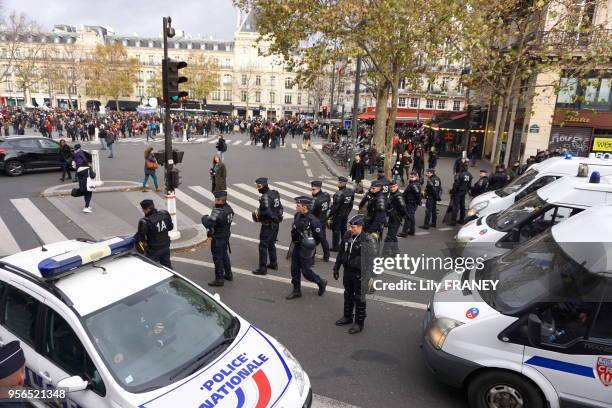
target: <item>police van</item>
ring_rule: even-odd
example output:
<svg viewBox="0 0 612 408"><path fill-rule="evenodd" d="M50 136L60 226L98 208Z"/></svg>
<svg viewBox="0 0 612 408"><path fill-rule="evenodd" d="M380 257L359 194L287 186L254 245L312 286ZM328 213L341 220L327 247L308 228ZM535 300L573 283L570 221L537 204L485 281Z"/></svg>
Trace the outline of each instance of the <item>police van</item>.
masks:
<svg viewBox="0 0 612 408"><path fill-rule="evenodd" d="M484 193L473 198L469 204L466 220L470 221L479 217L503 211L518 200L561 177L578 175L582 166L588 166L589 171L597 171L603 176L612 174L612 161L596 158L592 153L588 158L582 157L573 157L569 154L564 157L554 157L532 165L521 175L502 188L497 190Z"/></svg>
<svg viewBox="0 0 612 408"><path fill-rule="evenodd" d="M480 269L475 268L459 274L454 272L443 278L443 288L453 284L496 282L495 290L465 287L438 291L428 306L423 326L422 348L428 366L443 382L466 389L471 408L520 407L532 408L587 407L612 407L612 206L600 206L586 210L505 254L484 263Z"/></svg>
<svg viewBox="0 0 612 408"><path fill-rule="evenodd" d="M63 407L138 407L142 408L181 407L309 407L312 399L310 380L298 362L283 345L236 314L220 301L186 278L133 252L134 238L115 237L101 242L74 240L51 244L0 259L0 343L5 344L15 339L20 341L26 357L26 386L48 389L61 388L69 393Z"/></svg>
<svg viewBox="0 0 612 408"><path fill-rule="evenodd" d="M592 173L590 178L580 177L563 177L531 193L513 204L507 209L500 212L483 216L464 225L458 232L454 239L463 247L462 256L480 256L486 253L489 257L499 255L506 252L518 244L534 237L556 224L588 208L599 205L612 204L612 175L600 179L598 173Z"/></svg>

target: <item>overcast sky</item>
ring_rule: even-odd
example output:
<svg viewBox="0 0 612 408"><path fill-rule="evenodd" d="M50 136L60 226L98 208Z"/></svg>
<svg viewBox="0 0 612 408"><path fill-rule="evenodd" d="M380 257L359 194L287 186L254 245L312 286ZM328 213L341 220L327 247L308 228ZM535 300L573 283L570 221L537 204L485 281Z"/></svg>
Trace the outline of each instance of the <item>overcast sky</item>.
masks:
<svg viewBox="0 0 612 408"><path fill-rule="evenodd" d="M131 35L135 33L141 36L158 36L161 31L162 16L172 16L174 29L182 29L196 37L198 33L204 36L212 36L216 39L232 39L236 23L236 13L230 0L46 0L0 0L3 5L3 12L7 15L12 10L26 13L30 18L36 21L44 28L50 30L55 24L84 25L107 25L112 27L117 34Z"/></svg>

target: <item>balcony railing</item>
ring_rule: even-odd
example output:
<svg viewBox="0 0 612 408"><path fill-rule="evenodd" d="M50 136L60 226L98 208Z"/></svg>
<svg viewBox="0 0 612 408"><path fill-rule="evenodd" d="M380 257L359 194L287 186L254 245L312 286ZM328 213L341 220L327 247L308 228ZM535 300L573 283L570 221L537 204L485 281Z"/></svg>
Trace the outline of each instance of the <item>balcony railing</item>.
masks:
<svg viewBox="0 0 612 408"><path fill-rule="evenodd" d="M611 43L612 39L612 29L607 29L605 30L601 30L591 33L564 31L541 31L536 34L537 42L536 50L541 50L545 48L554 49L561 47L565 49L569 47L578 51L583 50L590 46L597 46Z"/></svg>

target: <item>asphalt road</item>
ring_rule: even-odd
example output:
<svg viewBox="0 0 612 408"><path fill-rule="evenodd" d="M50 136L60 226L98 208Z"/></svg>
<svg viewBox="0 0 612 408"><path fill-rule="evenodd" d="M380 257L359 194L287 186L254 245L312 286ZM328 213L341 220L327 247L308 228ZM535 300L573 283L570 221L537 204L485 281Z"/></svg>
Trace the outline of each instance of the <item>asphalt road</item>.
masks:
<svg viewBox="0 0 612 408"><path fill-rule="evenodd" d="M279 269L264 277L255 277L249 273L256 266L258 225L237 217L233 232L231 257L236 280L217 290L224 302L255 325L272 335L289 347L309 374L315 393L344 403L361 407L466 407L464 394L439 383L425 366L419 348L421 323L430 292L384 291L376 292L373 300L369 300L365 331L357 335L348 335L345 328L336 327L333 322L342 315L342 284L332 279L332 264L317 260L314 270L330 281L330 290L322 297L318 297L314 288L304 286L302 299L291 301L283 299L291 291L289 267L284 250L279 250ZM334 181L314 152L302 152L299 139L287 138L287 147L271 150L245 145L247 135L229 135L230 143L225 158L228 174L227 184L233 191L256 198L256 194L247 192L257 177L266 176L273 183L287 183L281 187L298 195L312 178L309 174L330 182ZM1 175L0 216L22 250L37 246L37 241L15 208L13 199L28 198L66 237L88 236L84 229L74 223L40 194L45 188L59 184L59 172L45 171L12 178ZM104 180L140 181L143 173L145 142L121 142L114 145L115 158L110 159L101 151L102 176ZM185 153L182 169L182 189L192 197L198 198L191 187L211 188L208 173L214 152L214 143L177 144ZM451 230L430 230L426 234L399 240L401 251L412 256L445 256L447 245L455 232ZM211 258L208 247L198 251L174 254L174 268L202 285L212 279ZM439 280L443 271L423 271L411 276L404 271L395 270L380 276L383 281L396 282L404 279L419 280ZM288 245L290 221L284 221L279 234L279 248ZM191 208L179 206L179 225L182 216L198 221L200 215ZM114 215L135 226L138 219L132 220L121 214ZM235 200L235 205L250 211L245 201ZM93 205L95 214L97 202L102 205L103 198L94 196ZM423 208L418 211L418 221L422 220ZM163 143L154 143L155 147L162 148ZM283 196L284 201L290 201L291 197ZM228 201L232 205L232 192ZM292 214L294 209L285 207Z"/></svg>

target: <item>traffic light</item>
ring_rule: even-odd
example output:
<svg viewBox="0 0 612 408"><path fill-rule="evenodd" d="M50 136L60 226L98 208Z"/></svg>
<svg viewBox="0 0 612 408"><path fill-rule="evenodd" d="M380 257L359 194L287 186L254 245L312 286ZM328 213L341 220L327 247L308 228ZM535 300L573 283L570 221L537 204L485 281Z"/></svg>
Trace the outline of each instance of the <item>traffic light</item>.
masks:
<svg viewBox="0 0 612 408"><path fill-rule="evenodd" d="M169 170L168 175L169 176L168 183L168 187L172 190L176 190L174 189L178 188L181 183L180 171L178 168L174 167L173 168Z"/></svg>
<svg viewBox="0 0 612 408"><path fill-rule="evenodd" d="M166 61L165 58L162 62L162 72L164 92L164 99L173 102L178 102L188 96L188 92L179 90L179 84L187 82L187 77L181 76L179 71L187 66L187 62L170 59Z"/></svg>

